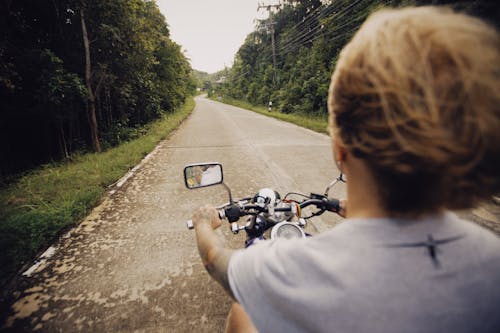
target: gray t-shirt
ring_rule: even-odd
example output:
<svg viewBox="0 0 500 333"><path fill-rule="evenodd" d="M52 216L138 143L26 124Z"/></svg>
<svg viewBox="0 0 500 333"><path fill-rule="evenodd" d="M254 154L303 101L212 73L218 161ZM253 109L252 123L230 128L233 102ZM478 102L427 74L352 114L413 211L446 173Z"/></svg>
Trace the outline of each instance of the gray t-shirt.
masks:
<svg viewBox="0 0 500 333"><path fill-rule="evenodd" d="M236 299L245 309L260 332L460 332L500 332L500 238L475 224L461 220L450 212L443 215L416 221L391 219L350 219L322 234L305 239L265 241L233 254L229 264L229 282Z"/></svg>

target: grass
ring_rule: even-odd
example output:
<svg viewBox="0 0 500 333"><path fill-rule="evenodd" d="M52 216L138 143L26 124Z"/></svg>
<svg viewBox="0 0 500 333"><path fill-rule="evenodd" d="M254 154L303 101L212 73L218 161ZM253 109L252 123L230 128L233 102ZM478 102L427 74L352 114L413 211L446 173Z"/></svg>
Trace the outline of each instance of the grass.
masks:
<svg viewBox="0 0 500 333"><path fill-rule="evenodd" d="M99 201L108 186L115 182L134 166L183 121L194 108L194 101L191 97L180 109L151 124L145 135L99 154L93 153L72 156L70 162L46 165L32 171L6 187L0 189L0 260L0 286L7 282L24 264L32 260L36 253L46 247L63 231L79 223Z"/></svg>
<svg viewBox="0 0 500 333"><path fill-rule="evenodd" d="M223 98L221 102L246 109L271 117L298 125L299 126L307 128L317 132L322 133L328 134L327 126L328 124L328 120L327 116L317 116L305 114L297 113L293 113L287 114L276 111L269 112L266 107L258 106L253 105L247 102L229 98Z"/></svg>

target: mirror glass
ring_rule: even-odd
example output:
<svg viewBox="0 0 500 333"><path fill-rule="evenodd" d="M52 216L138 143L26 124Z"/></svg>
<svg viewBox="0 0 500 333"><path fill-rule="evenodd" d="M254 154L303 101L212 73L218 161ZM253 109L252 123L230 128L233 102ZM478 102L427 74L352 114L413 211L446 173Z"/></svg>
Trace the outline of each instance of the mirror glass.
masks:
<svg viewBox="0 0 500 333"><path fill-rule="evenodd" d="M184 174L185 184L187 188L192 189L214 185L221 184L223 180L222 165L217 163L204 163L202 164L197 164L189 165L184 168Z"/></svg>

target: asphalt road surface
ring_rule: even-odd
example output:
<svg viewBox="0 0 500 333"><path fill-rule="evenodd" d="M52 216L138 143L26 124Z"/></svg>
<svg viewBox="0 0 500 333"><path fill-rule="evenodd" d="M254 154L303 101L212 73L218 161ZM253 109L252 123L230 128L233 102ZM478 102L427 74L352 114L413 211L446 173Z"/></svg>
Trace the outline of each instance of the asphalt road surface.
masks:
<svg viewBox="0 0 500 333"><path fill-rule="evenodd" d="M64 332L84 331L89 332L189 332L222 332L230 305L230 299L218 285L211 280L201 264L196 248L194 232L186 229L185 222L196 208L207 203L217 205L228 201L227 194L222 186L187 191L184 186L182 173L184 165L197 162L214 161L223 163L225 183L230 186L235 197L253 195L259 188L270 187L281 193L288 191L321 192L338 173L331 157L330 139L325 135L241 109L198 97L196 107L192 114L169 139L162 142L156 149L125 182L121 182L107 194L103 202L75 229L66 235L45 254L44 258L20 278L13 303L4 315L3 329L9 331ZM311 233L322 231L338 222L339 218L330 214L325 214L308 228ZM218 230L229 246L236 248L243 247L244 234L232 235L227 225ZM345 198L344 189L341 185L335 194Z"/></svg>
<svg viewBox="0 0 500 333"><path fill-rule="evenodd" d="M225 182L231 187L234 197L252 195L260 188L270 187L283 194L287 191L322 192L331 180L338 175L331 156L330 140L327 136L245 110L198 97L196 107L192 114L169 139L164 141L128 176L111 189L102 202L81 224L48 249L41 260L18 279L18 287L10 304L3 304L3 331L65 332L222 332L230 305L230 299L218 285L212 281L202 266L196 248L194 232L186 229L185 222L196 208L207 203L215 205L227 202L227 194L222 186L187 191L184 186L182 172L184 165L197 162L214 161L223 163ZM491 203L461 214L500 233L500 206ZM340 222L340 218L331 214L325 214L308 226L310 233L321 232ZM243 246L244 234L232 235L227 225L218 230L229 246L239 248ZM339 186L330 195L345 198L345 187Z"/></svg>

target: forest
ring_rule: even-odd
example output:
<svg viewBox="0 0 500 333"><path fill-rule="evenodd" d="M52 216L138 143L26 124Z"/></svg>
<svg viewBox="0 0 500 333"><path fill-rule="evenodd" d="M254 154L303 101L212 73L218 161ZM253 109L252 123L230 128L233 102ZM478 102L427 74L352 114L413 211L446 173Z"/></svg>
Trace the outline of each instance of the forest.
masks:
<svg viewBox="0 0 500 333"><path fill-rule="evenodd" d="M218 76L227 75L226 84L217 86L217 94L258 105L267 105L271 100L274 109L284 113L295 113L323 117L327 114L326 101L330 78L340 51L370 13L382 7L394 7L412 5L446 5L463 12L478 16L494 25L500 22L499 6L496 1L432 1L368 0L290 0L280 2L280 6L267 7L269 18L259 21L255 31L248 35L243 45L239 48L232 67L227 74L222 70Z"/></svg>
<svg viewBox="0 0 500 333"><path fill-rule="evenodd" d="M183 104L186 98L194 92L195 85L190 64L178 45L170 39L168 25L154 1L144 0L1 0L0 5L0 142L0 177L15 174L45 163L67 159L75 152L98 152L141 135L148 123L166 113L170 113Z"/></svg>

